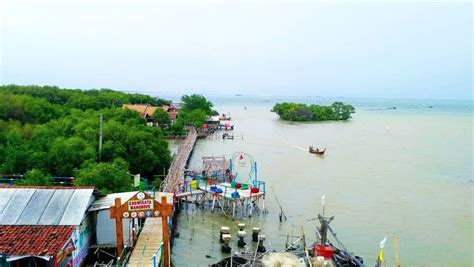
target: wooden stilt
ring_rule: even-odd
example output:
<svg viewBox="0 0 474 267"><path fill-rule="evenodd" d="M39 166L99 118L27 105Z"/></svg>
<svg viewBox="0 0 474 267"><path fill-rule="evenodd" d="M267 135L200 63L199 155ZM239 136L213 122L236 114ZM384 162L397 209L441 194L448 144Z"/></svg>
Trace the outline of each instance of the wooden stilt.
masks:
<svg viewBox="0 0 474 267"><path fill-rule="evenodd" d="M233 206L232 211L233 209L232 213L232 217L235 218L235 211L236 205L235 201L233 201L232 206Z"/></svg>
<svg viewBox="0 0 474 267"><path fill-rule="evenodd" d="M211 211L213 212L215 207L216 197L214 194L212 201L212 206Z"/></svg>

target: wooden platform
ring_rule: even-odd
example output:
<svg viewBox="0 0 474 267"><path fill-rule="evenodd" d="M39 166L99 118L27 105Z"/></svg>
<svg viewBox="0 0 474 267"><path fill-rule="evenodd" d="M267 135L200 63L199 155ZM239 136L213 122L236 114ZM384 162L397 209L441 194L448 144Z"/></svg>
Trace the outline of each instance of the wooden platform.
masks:
<svg viewBox="0 0 474 267"><path fill-rule="evenodd" d="M160 246L162 242L162 218L147 218L143 227L131 256L129 259L127 266L134 267L138 267L153 266L153 256L156 252ZM161 255L157 255L157 262L159 262Z"/></svg>
<svg viewBox="0 0 474 267"><path fill-rule="evenodd" d="M199 189L205 192L215 194L221 197L223 197L229 199L233 199L231 195L236 189L232 188L230 183L220 183L215 185L216 187L221 189L224 192L220 193L216 193L211 191L209 185L206 186L206 183L200 183L199 185ZM248 198L261 196L265 194L264 192L252 193L251 193L249 189L244 190L238 189L237 190L240 196L240 199L246 199Z"/></svg>

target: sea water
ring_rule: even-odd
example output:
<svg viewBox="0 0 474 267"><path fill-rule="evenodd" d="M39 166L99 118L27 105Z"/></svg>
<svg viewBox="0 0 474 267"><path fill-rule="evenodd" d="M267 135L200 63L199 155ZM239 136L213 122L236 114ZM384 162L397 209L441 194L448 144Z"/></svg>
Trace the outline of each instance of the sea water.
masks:
<svg viewBox="0 0 474 267"><path fill-rule="evenodd" d="M325 193L325 215L336 217L331 225L346 248L363 257L367 266L373 266L378 253L379 243L386 235L385 257L388 266L395 266L393 235L397 236L399 256L402 266L473 266L473 187L473 101L461 101L358 99L331 99L315 97L290 98L233 97L212 99L220 113L230 113L235 128L234 136L244 136L233 140L203 139L198 141L191 162L191 167L201 168L202 156L225 156L229 159L235 151L250 153L258 164L258 177L267 183L266 205L269 210L268 214L233 220L215 212L203 211L191 206L180 214L178 225L179 238L175 239L172 256L175 266L206 266L226 256L220 252L219 230L222 225L231 226L235 233L238 221L247 223L247 243L251 243L251 226L259 226L267 237L266 248L279 251L283 249L288 235L293 239L300 235L303 224L307 242L316 238L317 214L321 212L321 196ZM326 104L336 100L355 105L357 112L349 122L296 123L283 121L270 111L274 103L288 101L319 104ZM289 220L280 223L278 206L271 190L272 186ZM327 149L324 158L307 153L308 145ZM249 178L240 173L238 179L244 182ZM235 251L237 239L234 232L232 243Z"/></svg>

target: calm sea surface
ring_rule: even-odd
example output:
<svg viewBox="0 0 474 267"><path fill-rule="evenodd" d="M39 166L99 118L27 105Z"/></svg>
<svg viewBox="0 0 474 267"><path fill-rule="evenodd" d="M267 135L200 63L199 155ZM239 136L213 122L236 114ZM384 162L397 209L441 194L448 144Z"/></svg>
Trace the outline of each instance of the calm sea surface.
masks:
<svg viewBox="0 0 474 267"><path fill-rule="evenodd" d="M472 101L380 100L340 99L357 107L357 112L349 122L290 123L279 120L276 114L269 112L274 103L287 100L310 103L328 103L334 100L321 98L275 99L235 97L226 99L212 99L220 113L230 112L236 129L235 135L243 134L243 139L228 140L214 139L199 140L191 161L192 167L200 167L202 163L201 157L210 155L231 157L234 152L241 151L251 154L258 163L259 178L267 182L267 195L266 202L269 214L233 221L218 214L199 210L191 206L179 216L178 231L181 235L175 239L173 250L173 261L176 266L206 266L223 257L218 240L220 225L235 227L240 220L248 224L247 233L252 226L259 226L269 239L266 244L268 249L283 250L287 234L298 236L303 223L308 240L315 237L315 223L307 222L321 211L320 199L322 194L326 194L326 214L336 216L332 226L348 249L363 257L367 266L373 266L377 255L379 242L386 235L388 239L384 253L390 267L394 265L393 233L396 233L402 266L473 266L473 242L474 222L473 191L474 187L473 166L473 105ZM269 186L274 188L288 217L286 222L280 223L278 217L279 210ZM327 149L325 157L321 158L308 153L306 148L310 145ZM383 110L394 106L397 110Z"/></svg>

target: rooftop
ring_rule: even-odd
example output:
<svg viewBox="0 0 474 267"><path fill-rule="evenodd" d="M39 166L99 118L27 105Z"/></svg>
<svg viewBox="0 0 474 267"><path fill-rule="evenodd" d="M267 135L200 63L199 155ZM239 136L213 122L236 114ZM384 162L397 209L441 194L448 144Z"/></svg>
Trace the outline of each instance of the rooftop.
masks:
<svg viewBox="0 0 474 267"><path fill-rule="evenodd" d="M108 209L115 204L115 200L116 198L120 198L121 200L121 204L123 204L136 194L139 192L137 191L133 191L131 192L125 192L109 194L103 197L96 200L91 206L89 210L94 211Z"/></svg>
<svg viewBox="0 0 474 267"><path fill-rule="evenodd" d="M31 186L21 187L14 186L10 187L0 187L0 225L80 225L87 210L94 200L94 187L35 187Z"/></svg>
<svg viewBox="0 0 474 267"><path fill-rule="evenodd" d="M20 255L55 256L62 250L69 238L70 238L75 227L73 226L65 226L27 225L0 225L0 253L4 253L8 255Z"/></svg>
<svg viewBox="0 0 474 267"><path fill-rule="evenodd" d="M153 106L146 104L124 104L123 107L138 112L142 118L151 118L156 110L158 109L162 109L167 112L171 120L176 118L176 111L177 109L173 106L164 105L159 107Z"/></svg>

